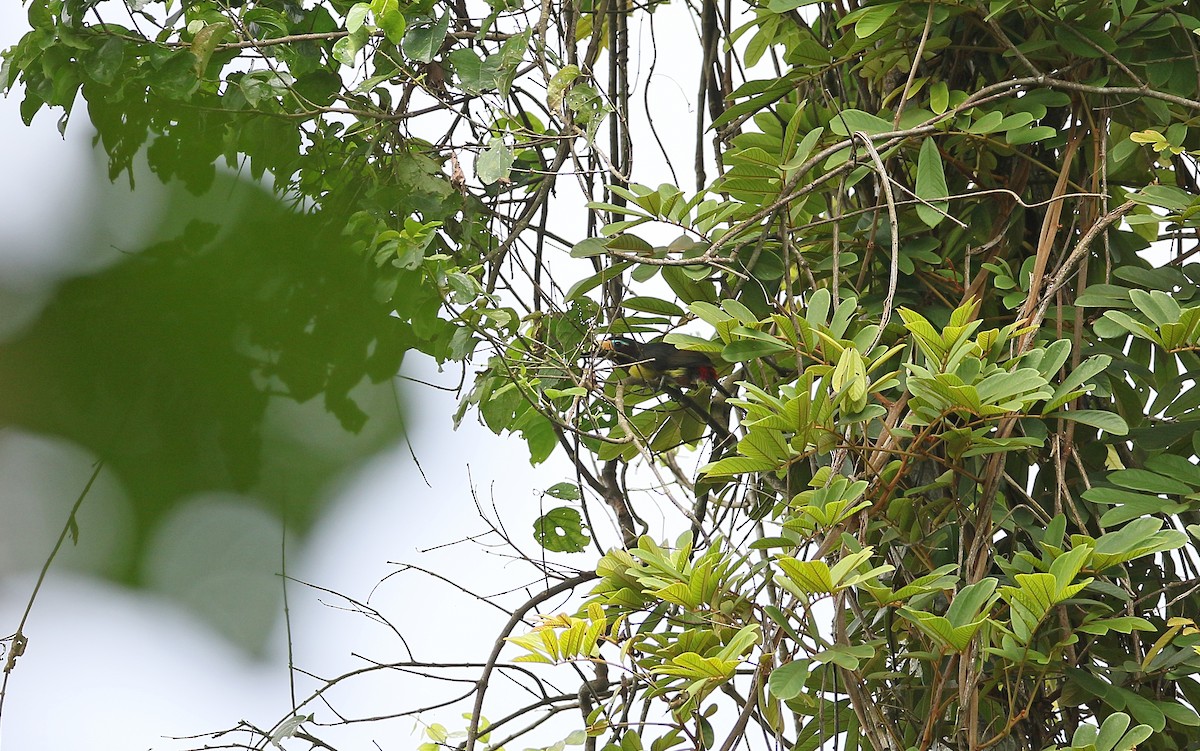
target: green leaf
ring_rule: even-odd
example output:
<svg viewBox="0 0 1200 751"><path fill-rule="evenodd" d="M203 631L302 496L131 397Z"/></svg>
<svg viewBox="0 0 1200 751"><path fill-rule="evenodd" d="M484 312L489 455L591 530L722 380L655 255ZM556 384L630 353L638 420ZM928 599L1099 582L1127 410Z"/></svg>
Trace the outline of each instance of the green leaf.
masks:
<svg viewBox="0 0 1200 751"><path fill-rule="evenodd" d="M896 11L901 7L902 3L894 2L865 8L857 14L854 24L855 35L862 40L873 34L895 15Z"/></svg>
<svg viewBox="0 0 1200 751"><path fill-rule="evenodd" d="M702 301L688 304L688 310L695 315L716 328L735 320L733 317L713 304Z"/></svg>
<svg viewBox="0 0 1200 751"><path fill-rule="evenodd" d="M722 343L690 335L684 334L672 333L663 338L668 343L673 344L681 349L704 352L712 354L719 353L723 347Z"/></svg>
<svg viewBox="0 0 1200 751"><path fill-rule="evenodd" d="M1145 470L1133 468L1119 471L1109 474L1108 479L1115 484L1126 488L1154 493L1181 495L1187 495L1195 491L1192 487L1173 478Z"/></svg>
<svg viewBox="0 0 1200 751"><path fill-rule="evenodd" d="M356 56L369 39L369 31L364 27L360 26L357 30L342 38L337 40L334 45L332 54L336 60L344 65L351 66L355 64Z"/></svg>
<svg viewBox="0 0 1200 751"><path fill-rule="evenodd" d="M418 62L427 63L431 62L441 47L449 30L450 12L445 12L434 23L423 26L409 28L404 37L402 44L402 49L405 55Z"/></svg>
<svg viewBox="0 0 1200 751"><path fill-rule="evenodd" d="M929 105L932 111L936 114L943 114L947 109L949 105L949 91L946 82L939 80L932 84L929 90Z"/></svg>
<svg viewBox="0 0 1200 751"><path fill-rule="evenodd" d="M87 74L99 83L107 85L112 84L121 68L123 62L126 42L117 36L110 36L92 54L85 57L83 62ZM220 22L204 27L195 37L191 46L192 52L197 57L197 75L201 75L206 67L213 50L225 34L231 29L232 25L226 22Z"/></svg>
<svg viewBox="0 0 1200 751"><path fill-rule="evenodd" d="M377 23L380 29L384 31L386 38L393 44L401 45L406 35L407 25L404 15L398 10L393 8L385 11L377 15Z"/></svg>
<svg viewBox="0 0 1200 751"><path fill-rule="evenodd" d="M630 254L653 255L654 249L650 243L638 236L625 232L610 238L605 245L608 249Z"/></svg>
<svg viewBox="0 0 1200 751"><path fill-rule="evenodd" d="M263 7L256 7L246 11L242 18L243 23L256 25L263 31L267 31L267 36L281 36L289 34L289 21L284 15L275 9Z"/></svg>
<svg viewBox="0 0 1200 751"><path fill-rule="evenodd" d="M776 469L776 463L768 460L737 456L724 458L714 463L708 464L700 468L701 473L713 477L728 476L773 470Z"/></svg>
<svg viewBox="0 0 1200 751"><path fill-rule="evenodd" d="M1184 458L1175 454L1159 454L1146 460L1145 464L1146 468L1159 474L1168 476L1186 483L1190 486L1200 487L1200 467Z"/></svg>
<svg viewBox="0 0 1200 751"><path fill-rule="evenodd" d="M565 298L567 302L579 299L590 290L594 289L610 279L619 276L632 266L632 262L623 260L577 282L568 292Z"/></svg>
<svg viewBox="0 0 1200 751"><path fill-rule="evenodd" d="M833 114L829 124L830 130L837 135L847 136L852 133L861 131L871 135L892 132L893 128L891 122L861 110L853 109L847 109Z"/></svg>
<svg viewBox="0 0 1200 751"><path fill-rule="evenodd" d="M1125 701L1127 710L1140 722L1144 723L1132 729L1118 742L1113 746L1112 751L1127 751L1156 732L1161 732L1165 727L1165 715L1154 702L1132 691L1119 686L1115 688Z"/></svg>
<svg viewBox="0 0 1200 751"><path fill-rule="evenodd" d="M1056 418L1071 420L1102 430L1116 436L1123 436L1128 434L1129 430L1128 426L1122 417L1114 413L1101 410L1072 410L1054 412L1044 416L1049 419Z"/></svg>
<svg viewBox="0 0 1200 751"><path fill-rule="evenodd" d="M1105 370L1111 362L1111 357L1107 355L1096 355L1085 360L1080 365L1069 372L1059 385L1055 389L1054 395L1046 404L1042 411L1043 415L1051 412L1062 406L1072 399L1074 394L1080 393L1085 390L1085 385L1087 381Z"/></svg>
<svg viewBox="0 0 1200 751"><path fill-rule="evenodd" d="M796 147L795 153L792 158L781 166L786 170L790 170L798 168L808 159L811 154L813 149L823 133L825 128L820 127L808 132Z"/></svg>
<svg viewBox="0 0 1200 751"><path fill-rule="evenodd" d="M720 354L726 362L743 362L757 359L762 357L780 353L789 350L786 346L775 342L755 339L737 341L726 345Z"/></svg>
<svg viewBox="0 0 1200 751"><path fill-rule="evenodd" d="M1160 327L1179 320L1181 312L1181 308L1171 295L1160 290L1152 290L1148 292L1140 289L1134 289L1129 291L1131 300L1139 310L1147 316L1156 326Z"/></svg>
<svg viewBox="0 0 1200 751"><path fill-rule="evenodd" d="M1151 517L1142 517L1133 520L1117 530L1105 534L1095 540L1095 548L1090 565L1098 571L1147 555L1180 547L1188 542L1186 534L1173 529L1161 530L1163 524L1162 520Z"/></svg>
<svg viewBox="0 0 1200 751"><path fill-rule="evenodd" d="M768 686L772 695L779 699L786 700L792 699L802 694L810 671L810 664L808 660L796 660L784 664L772 671L768 680Z"/></svg>
<svg viewBox="0 0 1200 751"><path fill-rule="evenodd" d="M980 610L990 598L995 590L998 582L995 578L989 577L976 583L963 587L955 596L946 614L947 620L956 627L962 626L974 620Z"/></svg>
<svg viewBox="0 0 1200 751"><path fill-rule="evenodd" d="M1187 727L1200 727L1200 716L1191 708L1170 700L1155 702L1156 707L1173 723Z"/></svg>
<svg viewBox="0 0 1200 751"><path fill-rule="evenodd" d="M903 606L896 611L903 617L916 625L923 631L944 646L952 648L957 651L965 650L977 631L987 621L986 617L970 623L954 626L945 618Z"/></svg>
<svg viewBox="0 0 1200 751"><path fill-rule="evenodd" d="M848 670L857 670L862 662L871 659L875 654L875 648L869 644L858 644L856 645L836 645L814 655L813 661L823 664L832 663Z"/></svg>
<svg viewBox="0 0 1200 751"><path fill-rule="evenodd" d="M556 507L549 511L534 522L534 536L537 542L548 551L573 553L584 551L591 538L585 533L580 512L572 507Z"/></svg>
<svg viewBox="0 0 1200 751"><path fill-rule="evenodd" d="M476 159L475 166L476 175L486 186L501 180L507 180L515 157L513 153L504 143L504 139L498 136L491 139L487 149Z"/></svg>
<svg viewBox="0 0 1200 751"><path fill-rule="evenodd" d="M1004 119L1004 114L999 111L992 111L984 114L968 127L965 132L972 134L981 135L997 131L1000 127Z"/></svg>
<svg viewBox="0 0 1200 751"><path fill-rule="evenodd" d="M500 60L494 56L490 56L487 60L481 59L472 48L458 48L446 56L452 65L461 85L466 92L472 94L478 94L496 89L497 84L497 76Z"/></svg>
<svg viewBox="0 0 1200 751"><path fill-rule="evenodd" d="M1155 206L1178 212L1186 210L1192 203L1195 197L1191 194L1177 187L1168 185L1150 184L1142 188L1128 198L1144 205Z"/></svg>
<svg viewBox="0 0 1200 751"><path fill-rule="evenodd" d="M684 314L683 309L669 301L658 298L645 296L635 296L622 300L621 306L627 309L651 314L678 317Z"/></svg>
<svg viewBox="0 0 1200 751"><path fill-rule="evenodd" d="M782 14L800 7L816 4L820 0L770 0L767 7L773 13Z"/></svg>
<svg viewBox="0 0 1200 751"><path fill-rule="evenodd" d="M1123 736L1130 723L1130 716L1122 712L1116 712L1107 717L1100 728L1094 744L1097 751L1110 751Z"/></svg>
<svg viewBox="0 0 1200 751"><path fill-rule="evenodd" d="M547 102L551 110L556 112L561 109L565 95L571 85L580 74L578 66L571 64L564 67L555 73L547 86Z"/></svg>
<svg viewBox="0 0 1200 751"><path fill-rule="evenodd" d="M721 301L721 308L738 320L743 326L750 327L757 326L759 322L757 316L742 303L733 299L726 299Z"/></svg>
<svg viewBox="0 0 1200 751"><path fill-rule="evenodd" d="M1012 146L1024 145L1054 137L1059 134L1059 130L1050 126L1028 126L1030 127L1016 129L1008 131L1005 137L1008 143Z"/></svg>
<svg viewBox="0 0 1200 751"><path fill-rule="evenodd" d="M582 258L598 256L602 256L607 254L607 247L604 241L599 238L586 238L573 246L570 252L570 256L574 258Z"/></svg>
<svg viewBox="0 0 1200 751"><path fill-rule="evenodd" d="M920 219L931 228L937 226L945 217L945 212L950 204L944 200L949 194L942 161L934 138L926 137L919 152L915 189L917 196L933 205L918 204L915 208Z"/></svg>
<svg viewBox="0 0 1200 751"><path fill-rule="evenodd" d="M367 17L371 10L371 6L367 3L360 2L353 5L347 13L345 26L346 30L352 34L364 26Z"/></svg>
<svg viewBox="0 0 1200 751"><path fill-rule="evenodd" d="M1076 627L1075 631L1097 635L1103 635L1111 631L1128 634L1135 630L1140 631L1156 631L1155 627L1148 621L1143 618L1137 617L1123 616L1112 618L1088 621Z"/></svg>
<svg viewBox="0 0 1200 751"><path fill-rule="evenodd" d="M579 486L573 483L563 482L556 484L546 490L546 494L561 500L578 501L581 496L579 490Z"/></svg>

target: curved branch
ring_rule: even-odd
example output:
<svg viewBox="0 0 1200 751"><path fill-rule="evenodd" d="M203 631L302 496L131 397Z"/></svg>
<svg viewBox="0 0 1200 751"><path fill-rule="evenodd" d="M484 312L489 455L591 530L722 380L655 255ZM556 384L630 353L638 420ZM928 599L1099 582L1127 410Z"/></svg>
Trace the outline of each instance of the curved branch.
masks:
<svg viewBox="0 0 1200 751"><path fill-rule="evenodd" d="M468 727L468 734L463 747L464 751L474 751L475 743L479 735L480 720L484 698L489 679L499 659L499 655L505 644L505 639L524 618L526 613L547 600L572 590L580 585L600 577L595 571L588 571L554 585L527 600L521 607L517 608L502 629L477 683L476 697Z"/></svg>

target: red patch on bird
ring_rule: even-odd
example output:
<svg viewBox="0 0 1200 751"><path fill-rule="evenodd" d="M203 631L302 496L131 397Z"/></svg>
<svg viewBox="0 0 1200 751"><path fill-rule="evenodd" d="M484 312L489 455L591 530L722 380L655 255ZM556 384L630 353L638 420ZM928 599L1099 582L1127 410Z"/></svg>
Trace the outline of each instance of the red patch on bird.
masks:
<svg viewBox="0 0 1200 751"><path fill-rule="evenodd" d="M698 378L703 381L710 382L717 380L717 372L715 368L711 366L700 366L697 370Z"/></svg>

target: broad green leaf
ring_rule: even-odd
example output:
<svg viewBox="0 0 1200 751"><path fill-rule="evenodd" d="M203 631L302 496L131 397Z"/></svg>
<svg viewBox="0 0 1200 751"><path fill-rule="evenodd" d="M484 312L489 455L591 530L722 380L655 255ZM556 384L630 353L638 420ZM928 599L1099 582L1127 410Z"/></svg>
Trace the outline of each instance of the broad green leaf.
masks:
<svg viewBox="0 0 1200 751"><path fill-rule="evenodd" d="M809 660L796 660L784 664L772 671L768 680L768 686L771 694L777 698L785 700L792 699L804 693L804 685L809 675Z"/></svg>
<svg viewBox="0 0 1200 751"><path fill-rule="evenodd" d="M344 65L351 66L355 64L357 55L369 39L369 30L364 26L359 26L359 28L348 35L336 41L333 48L333 56L336 60Z"/></svg>
<svg viewBox="0 0 1200 751"><path fill-rule="evenodd" d="M1129 429L1123 418L1115 413L1099 410L1071 410L1054 412L1044 416L1049 419L1058 418L1075 421L1104 431L1114 436L1123 436L1128 434Z"/></svg>
<svg viewBox="0 0 1200 751"><path fill-rule="evenodd" d="M353 5L347 13L345 26L346 30L352 34L364 26L367 17L371 10L371 4L360 2Z"/></svg>
<svg viewBox="0 0 1200 751"><path fill-rule="evenodd" d="M829 123L830 130L837 135L846 136L859 131L872 135L891 132L893 128L890 122L861 110L853 109L849 109L834 113Z"/></svg>
<svg viewBox="0 0 1200 751"><path fill-rule="evenodd" d="M402 44L407 30L407 24L404 16L398 9L392 8L376 15L376 22L380 29L384 31L386 38L393 44Z"/></svg>
<svg viewBox="0 0 1200 751"><path fill-rule="evenodd" d="M939 80L932 84L929 90L929 105L931 110L936 114L941 114L945 112L949 105L949 91L946 82Z"/></svg>
<svg viewBox="0 0 1200 751"><path fill-rule="evenodd" d="M1160 732L1165 728L1166 720L1165 715L1154 702L1133 691L1118 686L1114 689L1124 699L1126 707L1132 716L1142 724L1134 728L1113 746L1112 751L1127 751L1156 732Z"/></svg>
<svg viewBox="0 0 1200 751"><path fill-rule="evenodd" d="M579 487L573 483L562 482L556 484L546 490L546 494L561 500L576 501L580 499Z"/></svg>
<svg viewBox="0 0 1200 751"><path fill-rule="evenodd" d="M416 27L410 27L405 34L402 44L403 53L413 60L423 63L430 63L441 48L449 29L450 13L445 11L434 23Z"/></svg>
<svg viewBox="0 0 1200 751"><path fill-rule="evenodd" d="M723 660L733 660L743 655L743 654L761 641L761 630L757 622L743 626L718 653L717 658Z"/></svg>
<svg viewBox="0 0 1200 751"><path fill-rule="evenodd" d="M736 341L725 346L721 353L723 359L728 362L741 362L754 360L766 356L778 354L789 350L784 344L755 339Z"/></svg>
<svg viewBox="0 0 1200 751"><path fill-rule="evenodd" d="M669 301L654 297L640 296L635 296L622 300L621 304L623 308L640 312L676 317L682 316L684 312L679 306Z"/></svg>
<svg viewBox="0 0 1200 751"><path fill-rule="evenodd" d="M1146 460L1145 465L1147 469L1185 483L1192 487L1200 487L1200 467L1184 458L1175 454L1159 454Z"/></svg>
<svg viewBox="0 0 1200 751"><path fill-rule="evenodd" d="M1200 727L1200 715L1194 710L1180 703L1177 703L1173 700L1155 702L1157 707L1172 723L1188 727Z"/></svg>
<svg viewBox="0 0 1200 751"><path fill-rule="evenodd" d="M1086 622L1076 627L1077 631L1090 634L1103 635L1111 631L1127 634L1135 630L1140 631L1155 631L1155 627L1148 621L1139 617L1123 616Z"/></svg>
<svg viewBox="0 0 1200 751"><path fill-rule="evenodd" d="M757 326L759 322L757 316L739 301L732 299L727 299L721 301L721 308L734 317L744 326L752 327Z"/></svg>
<svg viewBox="0 0 1200 751"><path fill-rule="evenodd" d="M835 645L812 656L812 660L818 664L833 663L848 670L857 670L861 662L871 659L875 654L875 648L869 644L860 644L856 645Z"/></svg>
<svg viewBox="0 0 1200 751"><path fill-rule="evenodd" d="M491 56L485 60L480 58L472 48L460 48L453 51L446 56L450 62L464 90L472 94L478 94L495 89L497 84L497 74L499 70L499 60Z"/></svg>
<svg viewBox="0 0 1200 751"><path fill-rule="evenodd" d="M978 631L987 620L986 616L976 621L954 626L946 618L910 608L903 605L897 612L903 617L916 625L924 632L932 637L944 647L950 648L960 652L965 649Z"/></svg>
<svg viewBox="0 0 1200 751"><path fill-rule="evenodd" d="M824 131L824 127L818 127L813 130L808 132L796 147L795 153L792 158L782 165L785 170L792 170L801 166L809 157Z"/></svg>
<svg viewBox="0 0 1200 751"><path fill-rule="evenodd" d="M713 354L718 353L722 350L723 346L720 342L716 342L706 339L685 334L672 333L663 338L668 343L673 344L681 349L704 352Z"/></svg>
<svg viewBox="0 0 1200 751"><path fill-rule="evenodd" d="M1190 486L1173 478L1145 470L1133 468L1112 473L1107 477L1110 481L1119 486L1135 490L1140 490L1152 493L1187 495L1196 491Z"/></svg>
<svg viewBox="0 0 1200 751"><path fill-rule="evenodd" d="M1159 518L1143 517L1131 521L1119 529L1105 534L1094 540L1094 550L1090 566L1097 571L1103 571L1108 568L1147 555L1180 547L1188 542L1185 533L1173 529L1161 530L1163 523ZM1086 539L1081 535L1072 535L1072 544L1078 544Z"/></svg>
<svg viewBox="0 0 1200 751"><path fill-rule="evenodd" d="M491 139L487 148L477 159L475 163L475 171L480 180L486 185L508 179L509 173L515 159L515 155L505 144L503 138L497 136Z"/></svg>
<svg viewBox="0 0 1200 751"><path fill-rule="evenodd" d="M987 134L998 130L1004 118L1003 112L993 110L993 111L981 113L979 117L964 131L971 134L980 135Z"/></svg>
<svg viewBox="0 0 1200 751"><path fill-rule="evenodd" d="M1012 146L1018 146L1048 139L1059 135L1059 130L1050 126L1030 126L1007 131L1005 137L1006 141Z"/></svg>
<svg viewBox="0 0 1200 751"><path fill-rule="evenodd" d="M1144 187L1136 193L1130 196L1130 199L1146 205L1155 206L1178 212L1185 211L1196 197L1179 188L1167 185L1152 184Z"/></svg>
<svg viewBox="0 0 1200 751"><path fill-rule="evenodd" d="M1096 355L1085 360L1078 366L1070 371L1062 381L1055 389L1054 396L1047 402L1042 411L1043 415L1058 409L1073 398L1072 394L1082 393L1085 389L1085 382L1107 369L1113 359L1108 355Z"/></svg>
<svg viewBox="0 0 1200 751"><path fill-rule="evenodd" d="M592 237L584 239L572 247L569 255L574 258L582 258L607 255L607 246L604 240Z"/></svg>
<svg viewBox="0 0 1200 751"><path fill-rule="evenodd" d="M1124 735L1130 723L1130 718L1126 713L1118 712L1107 717L1101 726L1094 743L1097 751L1110 751Z"/></svg>
<svg viewBox="0 0 1200 751"><path fill-rule="evenodd" d="M929 227L936 227L945 217L944 213L950 205L944 200L949 194L941 158L934 137L928 137L923 140L918 159L915 189L918 198L928 202L933 206L920 203L916 206L917 215Z"/></svg>
<svg viewBox="0 0 1200 751"><path fill-rule="evenodd" d="M848 22L853 15L855 35L860 39L864 39L870 36L880 29L896 12L904 3L892 2L865 8L846 18Z"/></svg>
<svg viewBox="0 0 1200 751"><path fill-rule="evenodd" d="M195 34L190 48L196 59L196 76L203 76L215 49L233 29L232 23L225 21L220 21L207 25ZM106 84L111 83L123 60L124 42L116 37L110 37L100 46L95 65L90 66L89 72L98 82Z"/></svg>
<svg viewBox="0 0 1200 751"><path fill-rule="evenodd" d="M781 14L801 7L816 4L819 0L771 0L766 7L773 13Z"/></svg>
<svg viewBox="0 0 1200 751"><path fill-rule="evenodd" d="M579 281L568 292L565 299L569 302L580 298L589 291L597 287L610 279L619 276L632 266L632 262L622 260L606 268L599 272Z"/></svg>
<svg viewBox="0 0 1200 751"><path fill-rule="evenodd" d="M658 674L672 675L692 680L703 679L711 679L724 680L731 678L740 663L736 660L723 660L713 657L705 657L693 652L688 652L672 658L669 663L658 665L652 668L651 672Z"/></svg>
<svg viewBox="0 0 1200 751"><path fill-rule="evenodd" d="M777 466L776 462L760 459L752 459L747 457L736 456L725 458L701 467L700 473L714 477L727 476L774 470Z"/></svg>
<svg viewBox="0 0 1200 751"><path fill-rule="evenodd" d="M998 582L995 578L989 577L978 582L964 587L956 593L946 613L946 619L955 626L961 626L973 621L990 598L995 590Z"/></svg>

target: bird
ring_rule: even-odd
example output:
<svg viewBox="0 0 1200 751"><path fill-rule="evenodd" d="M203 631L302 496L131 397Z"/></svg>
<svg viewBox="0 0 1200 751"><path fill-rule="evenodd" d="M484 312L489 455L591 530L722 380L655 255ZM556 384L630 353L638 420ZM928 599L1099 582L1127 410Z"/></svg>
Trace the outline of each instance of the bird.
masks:
<svg viewBox="0 0 1200 751"><path fill-rule="evenodd" d="M599 343L600 355L625 368L634 379L650 384L669 383L676 386L693 387L703 383L709 384L727 397L733 396L718 381L716 367L706 354L700 351L682 350L671 344L664 342L641 343L626 337L613 337Z"/></svg>

